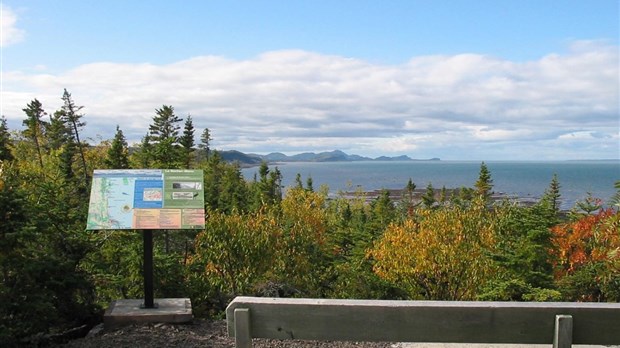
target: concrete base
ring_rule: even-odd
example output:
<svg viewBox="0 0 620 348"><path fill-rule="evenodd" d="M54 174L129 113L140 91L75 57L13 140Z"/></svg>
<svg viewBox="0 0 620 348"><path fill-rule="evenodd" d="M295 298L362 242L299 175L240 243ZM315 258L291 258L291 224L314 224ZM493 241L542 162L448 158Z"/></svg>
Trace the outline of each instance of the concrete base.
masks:
<svg viewBox="0 0 620 348"><path fill-rule="evenodd" d="M187 323L193 320L192 310L190 298L163 298L161 299L155 299L156 308L141 308L145 301L141 299L130 299L113 301L105 312L104 317L104 326L108 328L128 325L132 324L153 323Z"/></svg>

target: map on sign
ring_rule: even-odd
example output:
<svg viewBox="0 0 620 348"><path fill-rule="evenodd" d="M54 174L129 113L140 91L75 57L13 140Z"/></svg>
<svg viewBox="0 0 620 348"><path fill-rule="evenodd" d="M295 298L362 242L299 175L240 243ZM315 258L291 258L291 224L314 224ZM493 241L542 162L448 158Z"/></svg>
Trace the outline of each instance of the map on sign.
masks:
<svg viewBox="0 0 620 348"><path fill-rule="evenodd" d="M205 220L203 180L203 170L165 170L145 169L143 170L95 170L93 176L87 223L87 230L120 229L200 229L204 228Z"/></svg>

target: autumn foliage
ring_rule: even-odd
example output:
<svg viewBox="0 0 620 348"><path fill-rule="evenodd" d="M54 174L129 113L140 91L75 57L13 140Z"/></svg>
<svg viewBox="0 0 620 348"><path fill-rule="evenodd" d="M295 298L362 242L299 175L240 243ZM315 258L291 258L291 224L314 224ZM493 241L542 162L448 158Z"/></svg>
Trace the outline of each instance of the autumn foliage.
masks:
<svg viewBox="0 0 620 348"><path fill-rule="evenodd" d="M596 214L584 215L575 220L557 225L551 229L553 234L552 241L554 246L551 252L555 262L555 278L569 288L578 287L585 291L570 292L576 300L598 301L603 300L619 300L620 290L620 213L612 208L599 210ZM583 284L585 280L589 284Z"/></svg>
<svg viewBox="0 0 620 348"><path fill-rule="evenodd" d="M494 244L494 219L485 208L482 201L469 207L433 210L429 209L420 210L418 215L401 223L393 223L387 227L383 235L367 253L374 261L374 271L381 277L405 287L412 299L467 300L475 299L476 295L492 273L493 265L488 255Z"/></svg>

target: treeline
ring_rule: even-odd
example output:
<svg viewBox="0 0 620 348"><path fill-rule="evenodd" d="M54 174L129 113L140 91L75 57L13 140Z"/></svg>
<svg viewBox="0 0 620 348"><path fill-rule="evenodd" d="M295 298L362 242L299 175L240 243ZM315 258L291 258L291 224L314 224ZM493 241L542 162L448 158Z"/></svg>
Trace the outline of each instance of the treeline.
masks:
<svg viewBox="0 0 620 348"><path fill-rule="evenodd" d="M392 299L547 301L620 301L620 182L615 183L619 193L606 209L597 198L586 197L567 214L560 212L561 185L555 175L537 205L523 207L511 201L491 202L492 176L483 162L475 187L455 189L450 196L429 186L421 198L415 195L415 182L403 183L403 196L396 201L386 192L368 203L362 191L355 198L328 198L326 187L315 189L311 178L296 177L295 184L283 193L281 172L263 162L253 180L245 181L237 164L224 162L210 146L211 132L205 127L196 145L192 118L180 119L171 105L158 108L140 145L132 153L119 126L113 139L90 146L79 137L86 124L81 109L65 89L62 108L48 115L37 99L24 106L23 130L9 130L3 117L0 126L0 341L5 347L33 339L38 333L53 333L100 320L102 309L112 300L123 298L142 298L142 239L139 231L85 231L92 169L155 168L195 168L204 170L206 229L201 231L159 231L154 234L155 297L191 297L196 316L218 315L235 295Z"/></svg>

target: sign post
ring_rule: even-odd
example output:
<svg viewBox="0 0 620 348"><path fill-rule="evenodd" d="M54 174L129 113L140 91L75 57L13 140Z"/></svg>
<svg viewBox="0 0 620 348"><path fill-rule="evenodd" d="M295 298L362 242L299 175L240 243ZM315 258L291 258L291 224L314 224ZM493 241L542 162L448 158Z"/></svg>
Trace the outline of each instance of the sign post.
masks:
<svg viewBox="0 0 620 348"><path fill-rule="evenodd" d="M148 309L153 308L157 308L157 304L154 301L153 273L153 230L143 230L143 254L144 258L143 263L144 292L144 303L142 307Z"/></svg>
<svg viewBox="0 0 620 348"><path fill-rule="evenodd" d="M166 169L168 170L151 169L131 170L94 170L87 222L87 230L118 230L122 229L143 230L143 255L144 301L143 308L157 308L154 298L153 263L153 230L204 229L205 223L203 176L203 170Z"/></svg>

